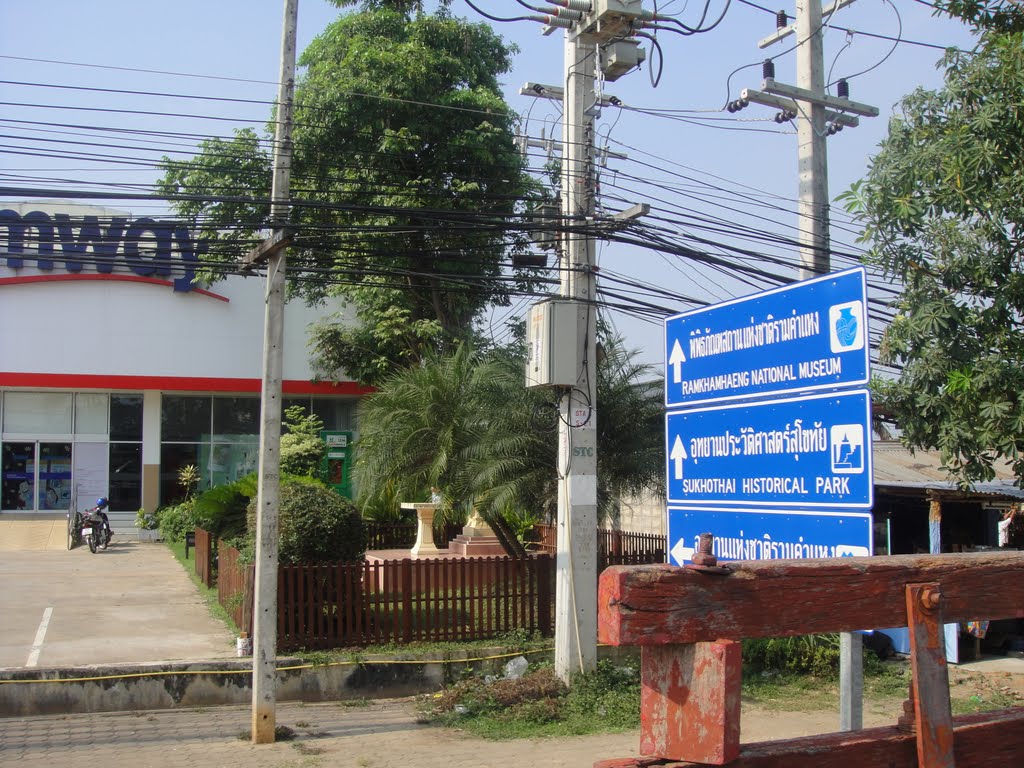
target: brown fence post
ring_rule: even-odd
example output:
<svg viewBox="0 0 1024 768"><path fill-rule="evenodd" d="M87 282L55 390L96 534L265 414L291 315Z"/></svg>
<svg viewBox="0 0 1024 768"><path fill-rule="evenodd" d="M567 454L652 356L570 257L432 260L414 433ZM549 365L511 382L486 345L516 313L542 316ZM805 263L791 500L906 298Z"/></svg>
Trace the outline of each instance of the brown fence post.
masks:
<svg viewBox="0 0 1024 768"><path fill-rule="evenodd" d="M404 639L407 643L412 641L413 624L413 561L409 559L405 559L401 561L401 581L403 616L403 635Z"/></svg>
<svg viewBox="0 0 1024 768"><path fill-rule="evenodd" d="M538 629L543 637L553 637L554 631L552 623L552 599L551 583L553 576L553 558L549 555L540 555L534 559L535 567L534 571L537 587L536 591L538 603Z"/></svg>
<svg viewBox="0 0 1024 768"><path fill-rule="evenodd" d="M251 638L253 631L254 592L255 578L255 564L244 566L242 613L240 631L246 632Z"/></svg>

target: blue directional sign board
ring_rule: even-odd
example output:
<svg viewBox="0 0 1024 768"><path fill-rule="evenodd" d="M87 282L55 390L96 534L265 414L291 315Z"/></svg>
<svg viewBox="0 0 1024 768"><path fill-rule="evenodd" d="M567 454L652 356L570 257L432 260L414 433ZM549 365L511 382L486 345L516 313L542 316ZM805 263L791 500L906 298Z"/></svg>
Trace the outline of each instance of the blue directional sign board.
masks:
<svg viewBox="0 0 1024 768"><path fill-rule="evenodd" d="M869 391L861 389L774 400L755 401L666 413L667 494L669 504L789 508L870 509L873 503Z"/></svg>
<svg viewBox="0 0 1024 768"><path fill-rule="evenodd" d="M745 509L718 510L675 507L668 508L669 532L669 562L681 566L692 558L701 532L714 531L713 552L719 560L745 560L866 556L872 554L872 520L870 514L838 514L785 512Z"/></svg>
<svg viewBox="0 0 1024 768"><path fill-rule="evenodd" d="M668 408L808 391L865 385L869 377L866 304L866 280L864 268L855 268L671 317L665 321L666 358L665 397Z"/></svg>

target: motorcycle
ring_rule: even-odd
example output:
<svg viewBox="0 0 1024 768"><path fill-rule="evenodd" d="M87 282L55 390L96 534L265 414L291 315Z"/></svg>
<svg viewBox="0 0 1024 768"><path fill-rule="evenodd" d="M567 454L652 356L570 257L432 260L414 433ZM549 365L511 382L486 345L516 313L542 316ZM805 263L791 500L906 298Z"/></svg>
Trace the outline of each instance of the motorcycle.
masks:
<svg viewBox="0 0 1024 768"><path fill-rule="evenodd" d="M91 553L95 553L99 550L106 550L112 538L112 534L107 516L103 511L108 505L106 498L100 498L94 507L81 514L81 521L79 531L79 539L84 538L89 547Z"/></svg>

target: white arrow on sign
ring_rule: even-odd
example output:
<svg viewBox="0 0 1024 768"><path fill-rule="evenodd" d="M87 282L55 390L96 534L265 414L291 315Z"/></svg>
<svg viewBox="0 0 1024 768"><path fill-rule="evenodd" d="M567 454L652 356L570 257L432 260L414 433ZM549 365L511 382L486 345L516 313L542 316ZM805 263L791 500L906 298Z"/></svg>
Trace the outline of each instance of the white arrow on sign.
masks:
<svg viewBox="0 0 1024 768"><path fill-rule="evenodd" d="M669 552L677 565L683 565L686 561L691 559L695 551L693 548L685 546L684 539L680 538Z"/></svg>
<svg viewBox="0 0 1024 768"><path fill-rule="evenodd" d="M688 458L681 436L677 435L670 454L670 458L674 463L674 476L677 481L683 479L683 460Z"/></svg>
<svg viewBox="0 0 1024 768"><path fill-rule="evenodd" d="M680 385L682 377L681 364L686 361L685 355L678 339L674 343L668 362L673 369L673 382Z"/></svg>

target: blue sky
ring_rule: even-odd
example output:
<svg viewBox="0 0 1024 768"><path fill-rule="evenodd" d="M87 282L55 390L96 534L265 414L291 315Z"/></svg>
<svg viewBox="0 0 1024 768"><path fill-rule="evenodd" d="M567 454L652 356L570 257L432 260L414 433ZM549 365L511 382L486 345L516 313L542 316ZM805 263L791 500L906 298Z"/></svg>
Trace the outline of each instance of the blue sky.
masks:
<svg viewBox="0 0 1024 768"><path fill-rule="evenodd" d="M62 89L62 85L272 101L278 69L282 2L272 0L178 0L172 3L121 0L5 2L0 19L0 122L7 150L0 154L0 183L13 186L52 186L57 178L70 188L83 188L82 181L149 184L160 174L134 161L135 150L93 160L81 144L75 160L42 157L73 136L43 131L76 131L39 123L86 124L220 136L243 124L262 125L269 111L264 105ZM770 121L771 110L755 105L732 117L722 112L729 72L776 54L777 80L795 82L795 58L789 41L762 52L755 43L774 29L774 18L766 12L733 0L722 23L710 33L688 36L658 33L663 59L647 43L648 63L605 90L644 112L605 109L597 126L601 142L629 159L610 160L601 177L608 212L622 206L616 198L709 212L719 217L792 235L796 220L790 211L796 194L796 135ZM889 112L900 97L919 85L935 88L942 81L934 66L942 51L908 43L900 44L830 29L825 39L825 61L835 77L869 71L850 80L851 98L878 106L883 114L829 139L829 178L833 197L863 175L871 153L885 134ZM521 48L506 82L507 99L524 117L523 128L533 137L557 132L558 105L518 95L522 82L561 82L563 46L561 34L544 37L539 23L494 23L496 30ZM970 46L970 37L960 23L933 18L931 8L915 0L861 0L833 15L832 25L896 38L902 18L902 38L923 44ZM609 273L644 281L682 296L721 300L753 290L705 269L636 249L605 245L600 248L601 267ZM658 324L617 315L614 322L649 363L661 364L661 332ZM324 0L301 0L299 10L300 50L340 13ZM660 2L659 11L696 25L703 3ZM527 11L511 0L480 0L474 4L495 16L517 16ZM737 72L730 81L732 99L745 87L760 87L760 65ZM160 152L192 153L195 140L185 136L160 140ZM221 120L89 111L93 108L212 116ZM453 12L473 20L483 20L464 0L454 0ZM681 312L691 305L659 296L657 302ZM853 234L836 228L833 239L851 245ZM758 3L766 8L793 11L792 0L779 4ZM726 0L712 0L709 16L718 16ZM750 208L750 199L774 201L769 207ZM509 310L494 315L496 334ZM657 187L628 180L634 176L659 183ZM835 212L835 225L845 227L840 210ZM667 110L709 110L670 115ZM661 71L660 83L653 88L651 77ZM704 119L735 117L725 124Z"/></svg>

